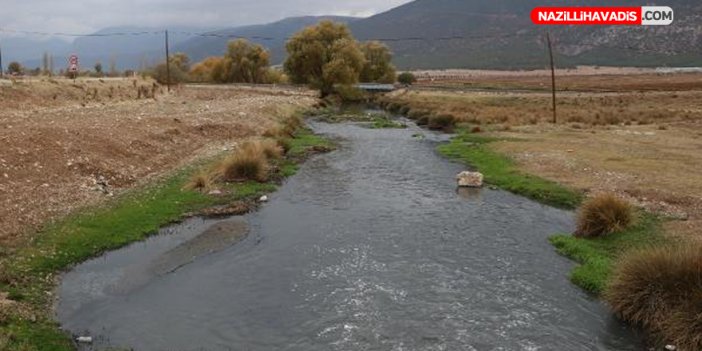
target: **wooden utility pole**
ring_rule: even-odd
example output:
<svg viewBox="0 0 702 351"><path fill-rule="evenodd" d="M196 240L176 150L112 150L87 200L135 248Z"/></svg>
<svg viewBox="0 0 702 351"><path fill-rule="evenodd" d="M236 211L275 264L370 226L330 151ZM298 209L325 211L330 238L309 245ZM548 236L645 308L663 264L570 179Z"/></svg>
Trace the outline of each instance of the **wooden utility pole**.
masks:
<svg viewBox="0 0 702 351"><path fill-rule="evenodd" d="M552 101L553 119L553 123L556 124L557 122L556 98L556 89L555 72L553 52L552 45L551 37L549 32L547 32L547 40L549 52L550 60L551 71L552 85Z"/></svg>
<svg viewBox="0 0 702 351"><path fill-rule="evenodd" d="M165 30L165 42L166 60L167 86L168 91L170 92L171 78L170 72L170 68L169 41L169 37L168 30Z"/></svg>
<svg viewBox="0 0 702 351"><path fill-rule="evenodd" d="M4 71L2 61L2 51L0 46L0 77L1 79L4 75Z"/></svg>

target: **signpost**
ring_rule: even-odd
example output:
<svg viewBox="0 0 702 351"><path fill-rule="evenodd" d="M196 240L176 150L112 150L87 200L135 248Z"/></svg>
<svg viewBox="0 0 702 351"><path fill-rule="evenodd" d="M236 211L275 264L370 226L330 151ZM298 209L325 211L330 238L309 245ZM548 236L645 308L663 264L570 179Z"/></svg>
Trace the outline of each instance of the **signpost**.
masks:
<svg viewBox="0 0 702 351"><path fill-rule="evenodd" d="M79 62L78 57L76 54L72 54L69 58L69 62L68 71L70 78L75 79L78 75L79 65L78 67Z"/></svg>

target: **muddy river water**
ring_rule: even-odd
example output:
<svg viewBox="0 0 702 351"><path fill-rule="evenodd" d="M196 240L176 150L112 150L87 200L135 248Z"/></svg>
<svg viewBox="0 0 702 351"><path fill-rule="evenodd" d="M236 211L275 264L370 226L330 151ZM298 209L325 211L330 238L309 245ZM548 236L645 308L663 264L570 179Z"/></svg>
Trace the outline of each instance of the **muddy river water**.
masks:
<svg viewBox="0 0 702 351"><path fill-rule="evenodd" d="M58 317L63 328L76 335L92 335L94 343L80 347L99 350L115 347L139 351L250 350L641 350L638 337L613 317L601 303L568 282L567 275L574 264L556 254L546 238L551 234L573 230L573 213L544 206L499 190L457 191L454 176L465 167L443 159L433 150L443 136L414 128L373 130L350 124L314 124L316 131L340 139L339 150L312 158L257 212L241 218L217 220L194 219L163 229L160 235L84 263L66 274L59 289ZM235 245L243 230L249 235Z"/></svg>

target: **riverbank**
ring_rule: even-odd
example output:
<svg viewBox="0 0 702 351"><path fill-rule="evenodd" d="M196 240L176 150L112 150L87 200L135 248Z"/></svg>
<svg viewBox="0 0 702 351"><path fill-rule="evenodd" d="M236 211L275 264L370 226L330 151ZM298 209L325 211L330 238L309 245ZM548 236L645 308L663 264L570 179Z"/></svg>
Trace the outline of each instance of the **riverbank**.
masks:
<svg viewBox="0 0 702 351"><path fill-rule="evenodd" d="M700 199L689 190L699 188L702 183L698 173L692 170L702 164L702 160L692 150L699 148L702 131L695 110L682 109L658 119L657 114L669 109L666 103L675 94L659 93L648 95L649 112L639 115L638 121L625 120L634 101L630 100L629 93L588 96L574 95L567 97L567 104L578 122L556 125L544 123L532 105L540 105L540 96L508 93L422 92L397 92L381 100L381 104L392 111L401 113L424 124L439 115L452 120L458 133L450 143L439 147L439 153L474 167L485 174L487 183L553 206L574 209L589 194L612 192L640 208L634 225L624 231L593 239L577 238L570 234L557 234L550 239L557 251L579 263L570 276L571 281L591 293L601 295L607 291L621 262L640 250L700 240ZM604 114L584 117L594 109L584 109L588 98L590 102L605 99L619 99L619 117L608 118L609 102L597 107ZM689 345L694 338L688 329L682 332L653 328L660 341L684 340L680 345ZM683 306L672 306L665 315L669 319ZM638 321L624 317L635 324L654 317L637 314ZM693 107L692 100L686 100L681 106ZM686 92L688 98L699 92ZM664 163L666 172L659 171ZM529 112L521 116L520 110Z"/></svg>
<svg viewBox="0 0 702 351"><path fill-rule="evenodd" d="M143 240L163 226L193 215L213 213L219 215L224 213L216 209L238 208L239 214L243 214L256 208L259 197L274 191L283 179L295 174L298 164L314 153L332 149L330 142L313 134L307 129L300 129L286 141L290 148L269 182L261 183L251 181L219 184L217 191L206 193L188 189L187 185L202 168L218 162L221 158L189 166L162 180L122 195L110 203L93 210L82 211L44 229L33 243L2 262L4 270L2 290L8 292L0 332L0 346L14 350L63 351L73 350L73 344L65 333L60 331L50 312L53 299L52 291L59 273L87 259L136 241Z"/></svg>
<svg viewBox="0 0 702 351"><path fill-rule="evenodd" d="M224 86L216 88L182 86L168 92L150 80L134 79L84 79L72 80L47 78L43 80L19 81L15 84L0 87L0 142L4 147L0 148L0 217L3 224L0 228L0 257L34 239L33 234L46 223L83 208L100 204L128 190L147 184L172 171L202 159L207 159L235 146L245 138L259 136L277 123L277 118L286 116L298 109L308 109L318 102L313 91L266 87L255 89ZM147 87L149 91L148 97L138 92Z"/></svg>
<svg viewBox="0 0 702 351"><path fill-rule="evenodd" d="M458 135L452 138L451 142L437 147L440 154L475 168L484 174L487 183L547 205L574 210L580 205L585 196L584 192L568 188L560 184L520 170L509 157L492 149L489 144L503 139L472 134L465 131L459 131ZM573 283L594 294L601 294L609 281L618 257L631 250L665 243L666 239L662 236L661 229L662 219L645 211L638 211L636 225L626 231L599 238L586 240L577 238L571 234L559 234L550 238L551 243L557 248L558 252L582 264L572 271L570 278Z"/></svg>

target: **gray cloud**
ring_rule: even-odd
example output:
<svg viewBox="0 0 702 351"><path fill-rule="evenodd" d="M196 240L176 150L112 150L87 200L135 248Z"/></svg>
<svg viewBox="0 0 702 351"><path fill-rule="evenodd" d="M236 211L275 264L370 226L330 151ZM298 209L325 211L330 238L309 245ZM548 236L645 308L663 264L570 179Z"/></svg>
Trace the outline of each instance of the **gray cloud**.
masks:
<svg viewBox="0 0 702 351"><path fill-rule="evenodd" d="M187 26L217 28L272 22L286 17L308 15L334 15L367 16L384 11L410 1L411 0L361 0L347 1L311 0L126 0L0 0L0 27L21 30L49 32L89 33L103 28L117 26L145 26L150 27Z"/></svg>

